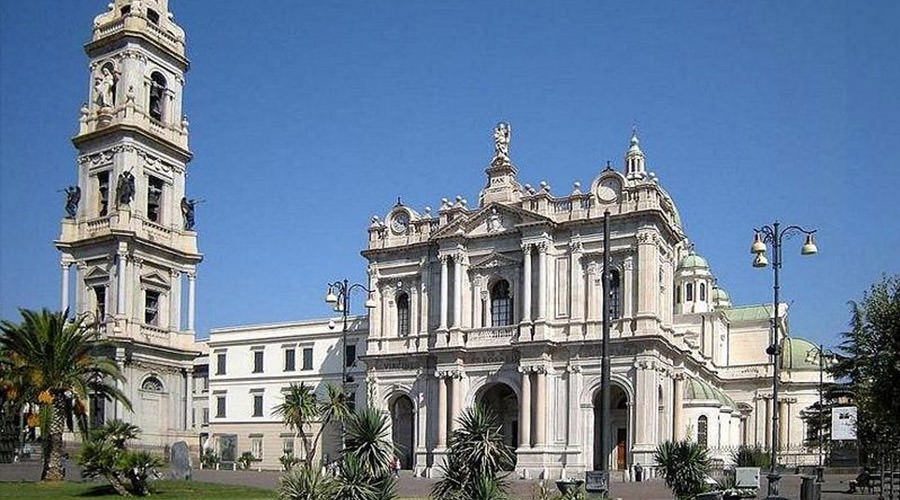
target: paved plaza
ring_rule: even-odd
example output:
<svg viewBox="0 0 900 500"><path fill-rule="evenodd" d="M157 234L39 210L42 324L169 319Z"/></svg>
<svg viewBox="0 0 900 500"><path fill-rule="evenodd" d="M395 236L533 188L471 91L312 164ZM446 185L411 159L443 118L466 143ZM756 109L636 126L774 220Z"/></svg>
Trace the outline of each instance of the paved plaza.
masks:
<svg viewBox="0 0 900 500"><path fill-rule="evenodd" d="M209 482L274 489L277 485L280 473L272 471L251 471L195 470L193 476L195 481ZM661 480L656 479L643 482L612 482L611 487L612 497L627 500L672 500L672 494ZM822 486L822 500L859 500L876 499L877 495L847 493L849 480L854 476L845 474L826 474L825 481ZM0 464L0 481L37 481L40 476L40 465L35 462L20 464ZM427 498L436 479L414 478L404 474L399 481L398 490L400 498ZM510 492L514 500L530 500L536 497L538 482L533 480L512 480L510 484ZM801 479L799 475L785 475L782 481L782 496L799 500L800 485ZM70 478L79 478L79 473L77 466L69 464L67 475ZM761 499L765 497L764 484L757 497ZM555 484L547 484L548 488L555 490Z"/></svg>

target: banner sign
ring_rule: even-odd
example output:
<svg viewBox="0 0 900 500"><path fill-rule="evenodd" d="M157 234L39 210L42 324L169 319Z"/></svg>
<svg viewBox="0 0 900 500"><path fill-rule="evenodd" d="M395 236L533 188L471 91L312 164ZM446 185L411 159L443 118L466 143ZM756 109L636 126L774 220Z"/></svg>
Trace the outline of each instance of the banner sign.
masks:
<svg viewBox="0 0 900 500"><path fill-rule="evenodd" d="M856 440L857 407L853 406L847 407L832 407L831 432L831 440Z"/></svg>

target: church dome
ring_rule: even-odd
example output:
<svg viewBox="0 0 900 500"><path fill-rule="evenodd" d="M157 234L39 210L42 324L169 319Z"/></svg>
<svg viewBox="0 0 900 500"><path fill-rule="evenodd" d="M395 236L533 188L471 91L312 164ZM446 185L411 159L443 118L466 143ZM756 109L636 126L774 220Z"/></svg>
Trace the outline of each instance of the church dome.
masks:
<svg viewBox="0 0 900 500"><path fill-rule="evenodd" d="M711 296L713 302L730 302L730 297L726 291L722 288L717 286L713 288Z"/></svg>
<svg viewBox="0 0 900 500"><path fill-rule="evenodd" d="M820 368L817 355L819 350L819 346L807 340L796 337L783 337L781 344L782 351L781 360L781 369L785 370L804 371L818 371Z"/></svg>
<svg viewBox="0 0 900 500"><path fill-rule="evenodd" d="M722 391L714 387L709 383L698 378L690 377L685 384L684 400L705 400L718 402L721 406L733 409L737 407L733 399L728 396Z"/></svg>
<svg viewBox="0 0 900 500"><path fill-rule="evenodd" d="M678 267L684 269L697 268L701 268L708 269L709 266L706 260L692 251L691 253L680 262Z"/></svg>

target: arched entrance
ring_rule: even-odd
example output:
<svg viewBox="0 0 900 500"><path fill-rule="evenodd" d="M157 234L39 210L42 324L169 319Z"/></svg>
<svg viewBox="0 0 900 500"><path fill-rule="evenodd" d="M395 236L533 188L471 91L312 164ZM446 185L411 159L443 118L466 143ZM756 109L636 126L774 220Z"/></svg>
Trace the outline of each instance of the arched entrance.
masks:
<svg viewBox="0 0 900 500"><path fill-rule="evenodd" d="M628 396L622 388L614 384L610 387L610 427L607 433L607 442L605 446L600 443L601 410L600 406L601 392L598 388L593 397L594 433L594 457L593 470L600 470L603 458L609 459L610 469L615 470L624 470L628 468L628 451L629 447L628 420Z"/></svg>
<svg viewBox="0 0 900 500"><path fill-rule="evenodd" d="M477 402L492 410L500 419L502 426L502 432L505 443L515 449L519 441L518 434L519 432L518 399L514 391L507 385L503 383L494 383L483 388L476 397Z"/></svg>
<svg viewBox="0 0 900 500"><path fill-rule="evenodd" d="M413 459L414 445L413 441L414 435L414 421L415 417L413 404L410 398L404 395L396 397L391 406L392 440L402 469L411 469L413 465Z"/></svg>

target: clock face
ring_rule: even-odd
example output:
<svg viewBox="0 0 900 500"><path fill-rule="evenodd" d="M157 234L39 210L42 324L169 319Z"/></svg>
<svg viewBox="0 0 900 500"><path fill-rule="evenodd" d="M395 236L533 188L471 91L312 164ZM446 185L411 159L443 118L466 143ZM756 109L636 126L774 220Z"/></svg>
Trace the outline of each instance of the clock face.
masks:
<svg viewBox="0 0 900 500"><path fill-rule="evenodd" d="M408 213L404 212L398 212L391 218L391 227L394 232L399 233L405 233L408 227L410 219Z"/></svg>
<svg viewBox="0 0 900 500"><path fill-rule="evenodd" d="M597 196L601 201L608 202L615 200L618 196L621 189L621 186L617 178L613 178L602 179L597 188Z"/></svg>

